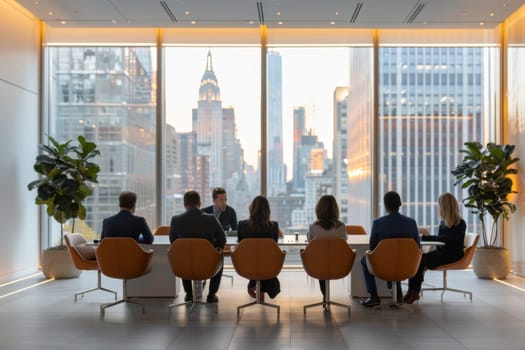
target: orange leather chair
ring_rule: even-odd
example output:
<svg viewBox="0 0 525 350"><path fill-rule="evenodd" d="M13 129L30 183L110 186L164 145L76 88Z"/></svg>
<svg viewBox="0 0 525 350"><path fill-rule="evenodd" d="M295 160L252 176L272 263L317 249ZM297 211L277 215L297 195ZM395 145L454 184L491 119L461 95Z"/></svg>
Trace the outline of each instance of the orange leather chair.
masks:
<svg viewBox="0 0 525 350"><path fill-rule="evenodd" d="M144 250L134 239L125 237L107 237L102 240L96 251L96 255L99 268L102 273L109 277L123 280L123 295L121 300L110 303L100 305L100 317L104 318L106 308L125 302L137 304L142 306L142 310L144 313L144 305L131 300L127 296L127 280L143 276L151 271L153 252L152 250Z"/></svg>
<svg viewBox="0 0 525 350"><path fill-rule="evenodd" d="M330 280L339 279L346 277L351 272L356 255L345 240L338 238L319 238L311 241L304 250L301 251L301 257L304 268L307 274L315 279L325 280L325 293L322 302L312 304L304 306L303 310L305 316L307 308L322 305L325 310L329 310L329 305L334 305L348 308L348 313L350 316L350 305L334 302L330 300Z"/></svg>
<svg viewBox="0 0 525 350"><path fill-rule="evenodd" d="M458 261L438 266L430 270L433 271L443 271L443 287L431 288L424 288L420 291L442 291L441 296L441 301L443 304L443 296L445 291L449 291L461 293L465 295L469 295L471 303L472 301L472 292L464 290L454 289L448 287L447 278L447 270L463 270L468 268L470 264L478 244L479 238L479 234L474 234L470 233L465 235L464 246L464 256Z"/></svg>
<svg viewBox="0 0 525 350"><path fill-rule="evenodd" d="M97 287L77 293L75 295L75 303L79 295L82 296L87 293L99 290L115 294L114 295L115 301L117 297L117 292L101 287L101 273L98 267L95 253L96 249L95 247L86 245L88 242L82 234L78 233L73 233L69 234L65 234L64 236L67 248L75 267L80 270L97 270Z"/></svg>
<svg viewBox="0 0 525 350"><path fill-rule="evenodd" d="M207 304L197 299L197 283L210 278L217 274L223 265L223 260L222 249L214 247L208 240L200 238L178 238L172 244L168 252L168 257L171 268L174 275L182 279L188 280L192 280L192 301L176 304L169 305L169 309L182 305L191 304L191 309L198 303Z"/></svg>
<svg viewBox="0 0 525 350"><path fill-rule="evenodd" d="M277 319L280 320L280 306L275 304L267 303L261 300L261 280L267 280L277 277L281 270L285 259L286 252L282 251L274 240L270 238L248 238L241 241L231 255L233 265L237 273L241 276L248 279L256 281L256 300L254 301L237 307L237 318L239 321L241 309L252 305L258 304L272 307L277 309Z"/></svg>
<svg viewBox="0 0 525 350"><path fill-rule="evenodd" d="M155 229L154 235L160 236L161 235L169 235L170 230L170 226L160 226Z"/></svg>
<svg viewBox="0 0 525 350"><path fill-rule="evenodd" d="M388 281L392 281L392 302L385 305L381 305L375 308L377 309L389 306L394 306L402 308L401 304L397 302L397 289L395 283L405 280L415 275L418 269L422 257L422 253L420 248L414 239L410 238L391 238L380 241L373 251L368 251L366 256L368 269L370 273L383 280Z"/></svg>
<svg viewBox="0 0 525 350"><path fill-rule="evenodd" d="M366 235L367 233L363 226L357 225L346 225L346 231L348 235Z"/></svg>

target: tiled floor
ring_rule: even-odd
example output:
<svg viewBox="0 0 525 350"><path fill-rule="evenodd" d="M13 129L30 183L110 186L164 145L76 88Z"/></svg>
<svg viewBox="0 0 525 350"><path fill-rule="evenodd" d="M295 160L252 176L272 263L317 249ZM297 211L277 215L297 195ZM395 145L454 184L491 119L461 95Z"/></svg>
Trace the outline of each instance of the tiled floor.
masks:
<svg viewBox="0 0 525 350"><path fill-rule="evenodd" d="M75 304L73 296L75 292L92 287L96 280L96 273L84 272L79 279L54 281L8 296L4 296L12 290L36 281L40 277L11 286L0 288L0 349L204 349L417 349L525 349L525 279L511 275L506 281L524 289L520 290L498 282L476 279L471 271L449 273L449 285L474 291L474 299L472 304L460 294L445 293L445 303L440 303L439 293L426 293L418 304L410 306L412 313L411 317L404 311L376 311L361 307L357 300L349 300L346 291L346 281L332 281L333 300L352 304L351 316L342 308L332 307L332 313L323 312L320 308L310 309L305 319L301 306L320 300L317 281L306 279L303 271L284 271L280 276L283 292L273 301L281 306L281 319L278 324L275 310L257 305L243 311L240 323L236 318L236 305L250 301L245 289L246 279L236 276L233 288L228 280L224 280L219 292L220 304L199 306L189 314L184 306L169 313L167 307L173 300L146 299L146 312L142 314L139 307L132 305L121 305L108 309L105 320L99 320L99 304L111 300L111 295L101 292L89 293ZM427 282L438 285L442 274L432 272L427 274ZM120 292L120 281L104 279L103 284Z"/></svg>

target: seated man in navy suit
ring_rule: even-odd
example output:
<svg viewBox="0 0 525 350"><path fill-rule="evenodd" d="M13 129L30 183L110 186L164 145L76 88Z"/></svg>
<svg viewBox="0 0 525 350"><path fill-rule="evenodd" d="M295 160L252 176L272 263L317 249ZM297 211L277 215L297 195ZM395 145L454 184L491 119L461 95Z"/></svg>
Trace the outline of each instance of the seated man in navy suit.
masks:
<svg viewBox="0 0 525 350"><path fill-rule="evenodd" d="M227 205L227 197L225 189L221 187L214 187L212 193L213 205L204 208L201 210L205 213L214 215L222 226L224 231L233 230L237 230L237 218L235 210L231 207Z"/></svg>
<svg viewBox="0 0 525 350"><path fill-rule="evenodd" d="M408 217L399 213L399 208L401 205L401 198L397 192L391 191L384 194L384 204L387 214L373 221L370 237L369 249L373 251L381 240L389 238L413 238L420 246L420 239L416 222L413 218ZM367 290L369 296L366 300L362 300L361 304L368 307L376 306L380 304L376 285L375 278L368 270L366 260L366 256L362 257L361 262L363 269L363 274ZM397 282L398 296L402 296L400 283Z"/></svg>
<svg viewBox="0 0 525 350"><path fill-rule="evenodd" d="M169 237L171 243L178 238L202 238L206 239L215 247L224 248L226 241L224 230L214 215L203 213L200 209L201 203L199 194L194 191L189 191L184 194L184 206L186 210L183 214L173 216L171 220ZM210 279L209 292L207 299L207 303L218 303L218 298L216 294L219 288L223 270L222 266L218 273ZM185 301L192 301L192 284L191 280L183 280L183 286L186 293Z"/></svg>
<svg viewBox="0 0 525 350"><path fill-rule="evenodd" d="M134 215L137 198L136 193L126 191L119 194L119 202L120 212L113 216L104 219L102 229L101 239L108 237L127 237L134 238L137 242L142 243L150 244L153 242L154 238L144 218L139 216Z"/></svg>

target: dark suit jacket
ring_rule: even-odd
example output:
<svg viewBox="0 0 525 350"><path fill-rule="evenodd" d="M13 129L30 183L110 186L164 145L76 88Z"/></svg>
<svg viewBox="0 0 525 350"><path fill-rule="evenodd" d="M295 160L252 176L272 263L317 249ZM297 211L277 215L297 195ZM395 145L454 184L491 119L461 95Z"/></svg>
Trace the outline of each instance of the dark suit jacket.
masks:
<svg viewBox="0 0 525 350"><path fill-rule="evenodd" d="M224 230L226 231L230 229L233 230L237 230L237 218L235 210L231 207L230 206L226 206L225 211L221 212L218 219ZM214 215L213 207L215 206L211 205L202 209L203 212L208 214L212 214Z"/></svg>
<svg viewBox="0 0 525 350"><path fill-rule="evenodd" d="M183 214L177 215L172 217L170 227L170 242L172 242L178 238L203 238L209 240L213 246L223 248L226 242L225 232L217 220L214 215L205 214L199 208L191 208L186 210Z"/></svg>
<svg viewBox="0 0 525 350"><path fill-rule="evenodd" d="M139 216L136 216L132 213L126 210L121 210L120 212L113 216L107 218L103 220L101 239L108 237L129 237L134 238L137 242L150 244L153 242L154 238L144 218Z"/></svg>
<svg viewBox="0 0 525 350"><path fill-rule="evenodd" d="M413 238L420 246L420 239L416 222L415 220L399 213L390 213L373 221L370 239L369 249L373 250L381 240L388 238Z"/></svg>

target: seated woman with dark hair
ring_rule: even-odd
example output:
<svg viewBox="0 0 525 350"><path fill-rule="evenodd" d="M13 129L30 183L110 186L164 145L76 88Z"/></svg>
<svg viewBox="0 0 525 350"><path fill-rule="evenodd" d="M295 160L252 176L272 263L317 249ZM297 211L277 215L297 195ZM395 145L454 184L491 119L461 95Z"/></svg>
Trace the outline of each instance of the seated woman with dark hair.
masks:
<svg viewBox="0 0 525 350"><path fill-rule="evenodd" d="M318 201L315 208L317 220L312 224L310 226L308 234L308 241L317 238L336 238L347 239L345 224L339 220L339 208L335 197L331 195L323 195ZM320 288L323 295L325 294L325 280L319 280Z"/></svg>
<svg viewBox="0 0 525 350"><path fill-rule="evenodd" d="M263 196L258 196L254 198L249 207L249 219L247 220L239 221L237 231L239 243L242 239L249 238L272 238L277 242L279 234L279 230L278 223L270 220L270 208L268 200ZM261 292L262 300L264 300L264 293L268 293L271 299L280 293L280 281L276 278L261 281ZM250 280L248 284L248 294L255 299L256 296L256 281Z"/></svg>

